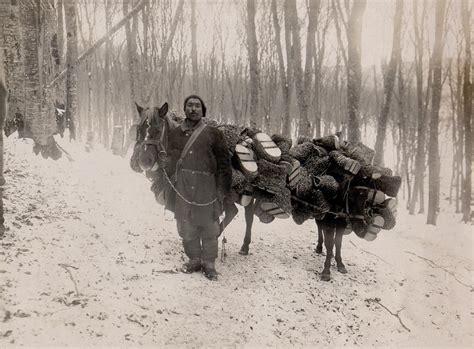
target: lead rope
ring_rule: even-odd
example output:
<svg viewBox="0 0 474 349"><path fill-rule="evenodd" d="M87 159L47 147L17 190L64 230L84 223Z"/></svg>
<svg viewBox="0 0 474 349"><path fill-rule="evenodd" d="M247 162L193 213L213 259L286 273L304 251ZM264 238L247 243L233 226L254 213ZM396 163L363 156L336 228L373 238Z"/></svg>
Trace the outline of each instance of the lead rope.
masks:
<svg viewBox="0 0 474 349"><path fill-rule="evenodd" d="M164 168L161 168L163 172L165 179L167 180L171 187L180 198L188 204L200 207L208 206L215 203L217 200L217 198L215 198L211 201L206 203L198 203L187 200L178 190L173 184L171 180L169 178Z"/></svg>
<svg viewBox="0 0 474 349"><path fill-rule="evenodd" d="M223 235L222 241L221 254L221 258L220 258L222 263L224 263L227 256L225 244L227 243L227 240L224 234L224 232L222 232L222 237Z"/></svg>

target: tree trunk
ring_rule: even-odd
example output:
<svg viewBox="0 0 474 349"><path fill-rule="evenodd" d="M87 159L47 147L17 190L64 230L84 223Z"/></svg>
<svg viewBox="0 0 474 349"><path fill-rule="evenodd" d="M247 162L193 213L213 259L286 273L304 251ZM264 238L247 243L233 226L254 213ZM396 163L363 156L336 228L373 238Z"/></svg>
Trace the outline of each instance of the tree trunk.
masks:
<svg viewBox="0 0 474 349"><path fill-rule="evenodd" d="M42 131L42 126L39 119L41 112L41 100L42 90L39 83L40 79L39 74L39 28L37 27L38 19L37 7L38 3L22 2L20 10L21 23L23 31L23 47L25 70L24 99L25 103L24 112L25 136L33 138L39 145L47 145L47 137Z"/></svg>
<svg viewBox="0 0 474 349"><path fill-rule="evenodd" d="M23 33L20 21L20 11L18 3L11 5L9 0L1 0L8 9L1 21L3 29L3 34L0 40L0 46L5 46L5 79L9 89L8 102L9 106L6 121L13 121L16 116L23 118L25 97L24 96L24 87L25 77L24 72ZM16 130L15 128L4 129L7 137Z"/></svg>
<svg viewBox="0 0 474 349"><path fill-rule="evenodd" d="M473 158L472 137L472 93L471 70L471 44L472 46L471 35L472 24L470 18L471 11L468 7L468 0L462 0L462 23L465 45L464 77L463 84L463 98L464 120L464 144L465 150L464 159L466 171L463 184L462 199L463 222L467 222L471 221L471 205L470 207L472 196L472 162Z"/></svg>
<svg viewBox="0 0 474 349"><path fill-rule="evenodd" d="M257 115L259 104L259 77L258 54L258 46L256 34L255 17L256 13L255 2L254 0L247 0L247 46L249 59L250 79L250 125L256 127L257 125Z"/></svg>
<svg viewBox="0 0 474 349"><path fill-rule="evenodd" d="M197 94L199 90L198 79L198 58L197 47L196 36L197 32L196 15L196 0L191 0L191 48L192 70L192 81L193 91Z"/></svg>
<svg viewBox="0 0 474 349"><path fill-rule="evenodd" d="M315 51L315 34L317 29L320 6L320 0L309 0L308 15L308 25L306 41L306 51L303 87L303 101L304 105L302 107L306 114L300 117L299 128L305 130L304 134L311 136L313 136L312 132L313 128L309 119L313 119L313 126L314 124L314 118L309 118L309 102L311 99L310 93L312 85L313 66ZM299 38L299 25L298 27L298 31L295 31ZM296 10L296 4L295 6L295 12Z"/></svg>
<svg viewBox="0 0 474 349"><path fill-rule="evenodd" d="M430 127L429 150L428 156L429 164L429 192L428 207L427 224L436 225L436 222L439 209L440 183L440 170L439 147L438 143L439 113L442 85L442 66L443 44L445 8L445 0L437 0L436 5L436 15L435 20L436 24L435 31L435 38L432 59L433 79Z"/></svg>
<svg viewBox="0 0 474 349"><path fill-rule="evenodd" d="M390 62L385 76L384 77L384 94L385 96L379 120L378 121L377 133L375 147L375 154L374 163L383 166L384 163L383 158L384 146L387 124L390 108L394 85L397 69L399 65L400 49L401 26L403 14L403 0L396 0L396 8L394 20L392 50Z"/></svg>
<svg viewBox="0 0 474 349"><path fill-rule="evenodd" d="M301 50L301 43L300 39L298 17L296 5L296 0L285 0L288 4L286 8L290 26L292 43L293 63L293 69L296 95L299 113L298 126L298 134L305 135L309 135L311 127L308 117L308 107L306 102L302 64ZM314 44L314 31L311 38ZM311 66L312 60L307 63Z"/></svg>
<svg viewBox="0 0 474 349"><path fill-rule="evenodd" d="M361 42L362 20L366 5L366 0L354 0L349 18L347 30L348 48L347 73L347 96L348 118L347 126L348 136L348 140L351 142L359 142L361 137L359 121L359 112L361 81Z"/></svg>
<svg viewBox="0 0 474 349"><path fill-rule="evenodd" d="M284 112L283 117L283 123L282 132L285 137L290 137L291 133L291 124L290 109L291 99L290 86L288 85L282 47L281 42L281 29L278 18L277 5L277 0L272 0L271 7L275 36L276 50L278 58L279 68L279 72L282 89L283 99L283 108Z"/></svg>
<svg viewBox="0 0 474 349"><path fill-rule="evenodd" d="M60 63L62 63L64 55L64 21L63 4L63 0L58 0L57 3L57 35L57 43L59 59Z"/></svg>
<svg viewBox="0 0 474 349"><path fill-rule="evenodd" d="M289 12L290 12L289 7L290 4L288 0L284 0L284 16L285 36L286 58L287 67L286 72L286 85L288 88L287 92L288 94L288 113L290 113L292 94L293 80L294 62L294 51L292 42L291 27L291 22ZM285 121L285 127L288 127L289 136L291 136L291 131L292 125L291 123L292 119L290 116L289 119Z"/></svg>
<svg viewBox="0 0 474 349"><path fill-rule="evenodd" d="M129 21L125 25L126 38L127 48L127 55L129 76L130 86L130 98L129 109L132 116L136 113L134 101L135 103L137 100L137 93L136 84L137 76L138 72L136 62L136 32L133 32ZM125 17L129 11L129 6L130 0L124 0L123 3L123 13Z"/></svg>
<svg viewBox="0 0 474 349"><path fill-rule="evenodd" d="M65 17L67 37L67 53L66 62L67 66L66 89L66 108L65 117L66 123L69 127L70 137L71 140L75 140L76 136L75 123L77 107L77 66L73 65L77 58L78 47L77 38L76 7L74 0L66 0L65 5Z"/></svg>
<svg viewBox="0 0 474 349"><path fill-rule="evenodd" d="M415 211L415 207L417 202L418 197L420 197L420 211L423 200L423 193L425 161L426 124L423 99L423 71L424 41L423 28L426 2L424 2L422 14L421 25L418 24L418 12L417 1L413 1L415 43L415 60L417 100L417 140L415 164L415 176L412 194L409 206L409 214L413 215Z"/></svg>
<svg viewBox="0 0 474 349"><path fill-rule="evenodd" d="M4 150L3 135L5 122L7 114L7 107L8 89L6 83L6 76L4 66L4 53L3 49L0 49L0 240L3 236L5 231L4 221L3 196L3 187L5 183L4 174ZM0 20L5 24L9 16L10 8L9 3L5 0L0 0ZM3 27L0 26L0 38L4 39L4 32ZM2 45L3 41L0 41L0 45Z"/></svg>

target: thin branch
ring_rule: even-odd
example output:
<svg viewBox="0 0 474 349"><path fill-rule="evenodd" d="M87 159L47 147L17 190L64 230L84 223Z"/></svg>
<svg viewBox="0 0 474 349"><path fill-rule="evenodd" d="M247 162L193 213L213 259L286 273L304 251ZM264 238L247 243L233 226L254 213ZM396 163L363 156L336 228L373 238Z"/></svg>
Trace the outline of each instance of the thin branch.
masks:
<svg viewBox="0 0 474 349"><path fill-rule="evenodd" d="M76 270L79 269L76 267L71 265L65 264L60 263L59 266L65 269L68 273L71 280L74 284L75 289L76 297L79 297L80 294L78 290L77 284L69 268L72 268Z"/></svg>
<svg viewBox="0 0 474 349"><path fill-rule="evenodd" d="M379 256L375 254L365 250L361 248L351 241L350 242L351 244L356 247L362 251L379 259L389 265L393 265L391 263L385 260Z"/></svg>
<svg viewBox="0 0 474 349"><path fill-rule="evenodd" d="M459 280L455 274L455 273L449 270L444 267L437 264L433 261L427 258L420 256L415 253L408 251L404 251L405 253L413 255L425 261L430 267L435 268L441 269L443 270L450 275L460 284L466 287L471 289L472 292L473 288L473 287Z"/></svg>
<svg viewBox="0 0 474 349"><path fill-rule="evenodd" d="M77 58L75 62L73 62L72 66L77 66L81 63L99 47L105 42L117 31L126 23L137 13L145 6L146 0L142 0L138 5L107 32L102 38L97 41L88 49ZM59 73L47 87L49 89L63 79L66 76L67 68Z"/></svg>
<svg viewBox="0 0 474 349"><path fill-rule="evenodd" d="M411 331L403 322L399 314L405 308L402 308L395 313L394 313L387 307L384 304L383 305L379 299L375 299L374 302L375 302L381 306L386 310L392 315L398 319L402 327L405 329L409 332L411 332Z"/></svg>

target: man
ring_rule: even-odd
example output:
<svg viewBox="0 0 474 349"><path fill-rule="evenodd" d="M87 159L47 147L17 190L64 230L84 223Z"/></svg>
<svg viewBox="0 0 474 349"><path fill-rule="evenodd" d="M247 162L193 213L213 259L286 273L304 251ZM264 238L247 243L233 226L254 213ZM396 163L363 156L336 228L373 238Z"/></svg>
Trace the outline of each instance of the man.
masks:
<svg viewBox="0 0 474 349"><path fill-rule="evenodd" d="M169 136L168 151L170 161L167 167L167 172L175 175L177 193L172 201L179 235L182 239L184 250L189 260L183 265L182 270L187 273L197 272L203 269L206 277L211 280L217 280L217 272L215 268L215 263L218 253L219 217L223 213L222 203L225 196L229 193L232 179L232 171L229 152L222 133L215 127L205 125L202 118L206 116L206 107L202 99L196 95L191 95L184 100L184 110L186 118L181 125L171 130ZM191 145L187 142L191 139Z"/></svg>

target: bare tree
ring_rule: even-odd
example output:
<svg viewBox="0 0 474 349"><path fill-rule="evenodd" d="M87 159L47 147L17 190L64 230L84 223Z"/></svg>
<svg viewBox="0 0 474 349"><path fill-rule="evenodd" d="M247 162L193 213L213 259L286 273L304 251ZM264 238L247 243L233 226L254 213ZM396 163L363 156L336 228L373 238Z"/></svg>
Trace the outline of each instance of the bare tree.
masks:
<svg viewBox="0 0 474 349"><path fill-rule="evenodd" d="M66 0L65 4L65 14L67 38L67 53L66 60L67 64L66 91L66 107L65 118L69 126L70 135L70 139L74 140L76 137L75 123L77 104L77 68L74 64L77 58L78 52L77 33L76 10L76 2L73 0Z"/></svg>
<svg viewBox="0 0 474 349"><path fill-rule="evenodd" d="M435 226L439 208L440 172L439 146L438 142L439 114L442 85L442 59L444 42L444 25L446 0L436 0L435 33L435 38L432 59L433 80L432 85L432 97L430 127L429 148L428 158L429 164L429 191L427 223Z"/></svg>
<svg viewBox="0 0 474 349"><path fill-rule="evenodd" d="M361 78L361 42L362 20L366 5L366 0L354 0L348 21L347 30L348 47L347 64L347 96L348 118L347 126L348 128L348 140L352 142L356 142L360 141L361 136L360 132L359 115L360 100Z"/></svg>
<svg viewBox="0 0 474 349"><path fill-rule="evenodd" d="M58 17L57 24L57 44L58 50L59 60L62 61L64 56L64 15L63 0L58 0L57 5L57 19Z"/></svg>
<svg viewBox="0 0 474 349"><path fill-rule="evenodd" d="M417 110L417 140L415 164L415 176L412 195L409 205L409 213L413 215L418 198L420 198L420 213L422 213L424 209L424 189L425 152L427 115L424 105L423 98L423 68L424 46L424 31L423 31L426 14L426 1L423 2L423 6L420 24L418 20L418 2L414 0L413 5L414 31L414 38L416 82Z"/></svg>
<svg viewBox="0 0 474 349"><path fill-rule="evenodd" d="M314 116L312 125L309 116L309 102L311 99L312 78L314 69L313 68L315 52L315 39L318 26L318 18L321 5L320 0L309 0L308 9L308 24L306 46L306 51L304 75L303 89L304 91L304 109L306 112L306 119L300 119L300 131L302 126L306 130L305 133L311 135L314 127ZM312 114L314 115L314 110Z"/></svg>
<svg viewBox="0 0 474 349"><path fill-rule="evenodd" d="M400 39L401 35L401 26L403 14L403 0L397 0L394 21L392 46L392 50L390 62L384 78L384 97L383 105L378 122L377 133L375 147L375 156L374 161L376 164L383 165L383 155L385 138L387 123L392 97L395 80L397 69L399 65L401 45Z"/></svg>
<svg viewBox="0 0 474 349"><path fill-rule="evenodd" d="M471 220L471 207L470 207L472 196L472 162L473 158L472 139L472 92L471 69L471 44L472 46L471 35L472 24L470 19L471 17L471 9L469 9L467 0L463 0L461 13L462 19L462 25L465 42L464 80L463 83L463 98L464 120L464 127L465 167L466 171L463 184L462 203L463 221L467 222Z"/></svg>
<svg viewBox="0 0 474 349"><path fill-rule="evenodd" d="M4 66L4 61L5 61L3 49L0 49L0 238L3 237L5 230L4 222L3 195L3 185L5 184L4 173L4 151L3 136L5 121L7 114L7 106L8 90L6 82L6 76ZM0 0L0 19L4 24L8 19L10 7L8 1ZM3 38L4 30L0 25L0 38ZM2 43L0 40L0 46Z"/></svg>
<svg viewBox="0 0 474 349"><path fill-rule="evenodd" d="M197 31L196 16L196 0L191 0L191 51L192 71L192 75L193 91L199 91L198 80L198 58L196 38Z"/></svg>
<svg viewBox="0 0 474 349"><path fill-rule="evenodd" d="M250 78L250 121L251 125L256 126L257 120L257 115L259 103L259 75L258 52L258 46L256 33L255 18L256 15L255 0L247 0L247 47L249 60Z"/></svg>

